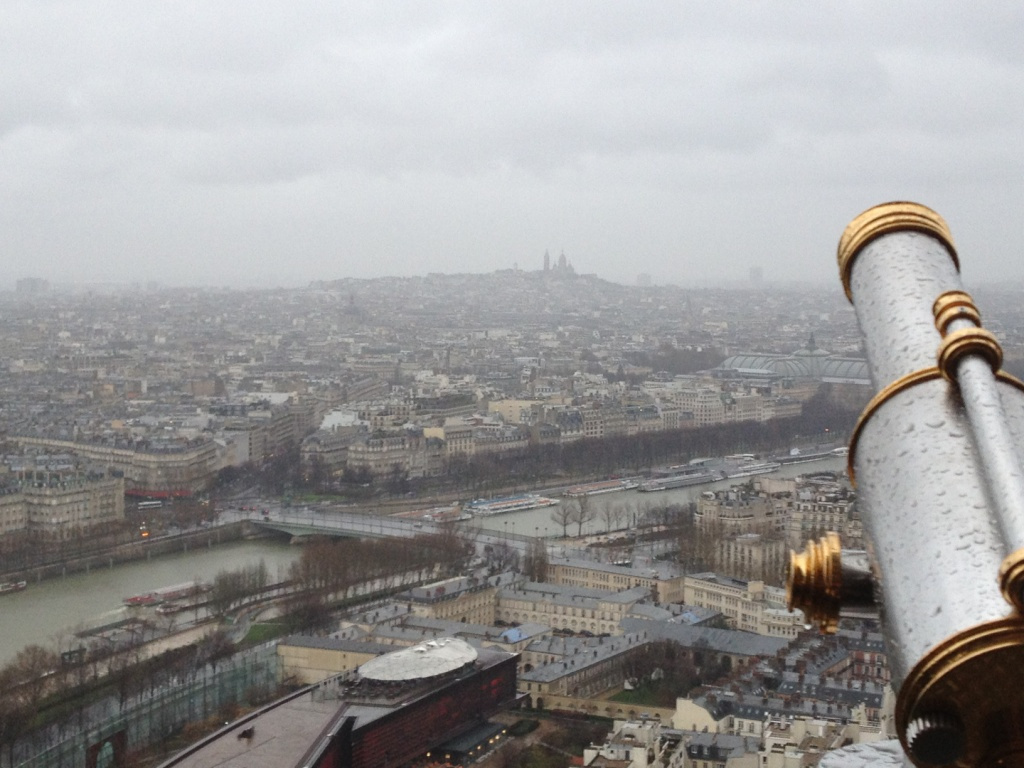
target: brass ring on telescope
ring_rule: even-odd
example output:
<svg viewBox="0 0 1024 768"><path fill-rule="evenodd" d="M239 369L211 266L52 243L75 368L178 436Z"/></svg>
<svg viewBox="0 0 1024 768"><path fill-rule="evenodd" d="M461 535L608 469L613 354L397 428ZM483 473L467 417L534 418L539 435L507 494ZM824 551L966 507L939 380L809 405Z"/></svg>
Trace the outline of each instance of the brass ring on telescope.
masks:
<svg viewBox="0 0 1024 768"><path fill-rule="evenodd" d="M862 412L851 434L848 450L847 472L852 486L856 488L856 479L854 466L857 446L861 433L872 415L886 402L896 395L918 384L944 377L939 367L929 367L912 372L892 382L877 393L869 402ZM994 375L996 380L1024 392L1024 382L1002 370L995 370Z"/></svg>
<svg viewBox="0 0 1024 768"><path fill-rule="evenodd" d="M879 391L869 402L861 414L852 432L849 444L847 470L851 484L856 487L854 464L857 446L861 432L872 415L892 397L918 384L942 378L942 372L936 367L930 367L912 372L892 382Z"/></svg>
<svg viewBox="0 0 1024 768"><path fill-rule="evenodd" d="M1024 393L1024 381L1022 381L1016 377L1002 370L997 370L994 375L997 381L1010 385Z"/></svg>
<svg viewBox="0 0 1024 768"><path fill-rule="evenodd" d="M948 225L940 215L928 207L912 202L891 202L872 207L854 218L846 228L839 241L837 257L841 279L847 298L852 302L850 282L853 263L857 254L870 242L883 235L903 231L916 231L932 236L945 246L958 272L959 266L957 254Z"/></svg>
<svg viewBox="0 0 1024 768"><path fill-rule="evenodd" d="M1020 699L1015 694L1024 688L1024 621L1018 614L972 627L943 640L914 665L900 688L895 713L897 732L906 752L917 766L933 765L914 755L907 736L908 726L917 719L938 714L952 715L962 723L963 752L953 764L958 766L1019 765L1024 749L1019 723L1024 714L1012 701Z"/></svg>
<svg viewBox="0 0 1024 768"><path fill-rule="evenodd" d="M971 322L976 326L982 326L980 313L971 296L963 291L946 291L937 298L933 305L933 314L935 318L935 325L941 335L946 336L949 326L954 320L966 320Z"/></svg>
<svg viewBox="0 0 1024 768"><path fill-rule="evenodd" d="M786 588L787 608L791 611L795 608L802 610L808 622L819 624L823 633L833 634L837 631L840 617L842 584L841 544L839 534L835 532L829 532L818 541L808 540L805 550L799 553L791 549Z"/></svg>
<svg viewBox="0 0 1024 768"><path fill-rule="evenodd" d="M986 359L994 374L1001 368L1003 357L1002 350L994 334L986 329L978 327L969 327L953 331L943 337L938 349L937 362L944 378L955 383L957 362L965 355L978 354Z"/></svg>
<svg viewBox="0 0 1024 768"><path fill-rule="evenodd" d="M1003 560L999 570L999 578L1000 590L1005 600L1020 613L1024 613L1024 547L1014 551Z"/></svg>

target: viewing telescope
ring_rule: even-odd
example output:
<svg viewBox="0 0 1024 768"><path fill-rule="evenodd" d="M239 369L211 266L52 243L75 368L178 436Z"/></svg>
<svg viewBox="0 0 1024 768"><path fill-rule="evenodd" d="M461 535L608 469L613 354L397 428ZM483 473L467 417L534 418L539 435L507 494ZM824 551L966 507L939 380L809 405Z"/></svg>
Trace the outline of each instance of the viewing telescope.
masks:
<svg viewBox="0 0 1024 768"><path fill-rule="evenodd" d="M916 766L1024 766L1024 475L1019 458L1024 450L1024 383L1002 371L1002 350L995 336L983 326L980 312L961 284L957 251L945 221L931 209L915 203L897 202L873 207L852 220L837 247L840 276L864 336L867 359L875 392L851 435L848 469L869 543L867 552L843 552L834 533L791 557L788 600L826 631L834 630L844 609L875 599L880 607L896 697L895 725L903 749Z"/></svg>

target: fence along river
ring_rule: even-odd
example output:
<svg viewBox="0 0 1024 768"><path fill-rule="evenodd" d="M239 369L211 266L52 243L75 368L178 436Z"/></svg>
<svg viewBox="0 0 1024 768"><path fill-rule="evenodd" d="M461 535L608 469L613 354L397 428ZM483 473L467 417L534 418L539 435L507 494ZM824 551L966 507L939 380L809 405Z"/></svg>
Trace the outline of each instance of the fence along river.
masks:
<svg viewBox="0 0 1024 768"><path fill-rule="evenodd" d="M36 643L50 648L61 641L64 647L76 628L96 626L116 621L124 616L122 600L128 596L191 580L211 582L219 571L234 570L264 562L271 580L286 578L290 564L299 556L299 549L277 539L258 539L230 543L116 566L30 584L25 591L0 597L0 665L8 663L26 645ZM631 516L649 508L693 502L702 491L724 489L743 481L737 479L654 493L640 493L634 490L591 496L589 502L596 518L582 527L585 535L604 531L603 509L619 507L624 511L621 525L631 524ZM493 532L548 537L561 536L561 527L552 521L550 507L474 519L473 524ZM788 477L825 471L840 472L845 470L845 457L836 457L803 464L786 465L767 476ZM574 524L568 531L572 536L577 531Z"/></svg>

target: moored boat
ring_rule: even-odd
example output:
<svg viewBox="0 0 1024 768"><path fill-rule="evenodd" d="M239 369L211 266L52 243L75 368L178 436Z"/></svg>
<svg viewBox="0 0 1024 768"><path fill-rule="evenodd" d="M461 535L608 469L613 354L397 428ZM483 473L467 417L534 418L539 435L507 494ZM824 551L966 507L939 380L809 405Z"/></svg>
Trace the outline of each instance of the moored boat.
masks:
<svg viewBox="0 0 1024 768"><path fill-rule="evenodd" d="M640 484L638 490L642 492L653 492L687 487L715 482L722 479L722 473L717 470L711 470L700 468L652 478Z"/></svg>
<svg viewBox="0 0 1024 768"><path fill-rule="evenodd" d="M210 585L194 581L190 581L131 596L124 599L123 604L130 607L144 607L156 605L199 595L210 590Z"/></svg>
<svg viewBox="0 0 1024 768"><path fill-rule="evenodd" d="M769 460L778 462L784 465L806 463L841 456L846 454L842 452L845 448L837 448L827 447L808 450L793 448L788 454L773 456Z"/></svg>
<svg viewBox="0 0 1024 768"><path fill-rule="evenodd" d="M146 593L143 593L124 598L123 603L125 606L132 607L143 607L157 605L159 601L153 592Z"/></svg>
<svg viewBox="0 0 1024 768"><path fill-rule="evenodd" d="M773 472L781 467L780 462L770 461L764 462L746 462L733 465L726 465L723 472L728 479L745 477Z"/></svg>
<svg viewBox="0 0 1024 768"><path fill-rule="evenodd" d="M0 595L5 595L23 591L28 587L27 581L12 582L6 582L0 583Z"/></svg>
<svg viewBox="0 0 1024 768"><path fill-rule="evenodd" d="M565 496L574 497L593 495L636 489L639 485L638 481L626 479L615 479L611 480L601 481L573 486L567 489L564 494Z"/></svg>
<svg viewBox="0 0 1024 768"><path fill-rule="evenodd" d="M447 506L403 511L395 514L394 517L405 519L438 523L445 523L469 520L473 516L462 509L460 505Z"/></svg>
<svg viewBox="0 0 1024 768"><path fill-rule="evenodd" d="M561 502L557 499L546 497L536 494L520 494L522 495L475 500L466 505L465 510L476 516L488 516L551 506L557 506Z"/></svg>

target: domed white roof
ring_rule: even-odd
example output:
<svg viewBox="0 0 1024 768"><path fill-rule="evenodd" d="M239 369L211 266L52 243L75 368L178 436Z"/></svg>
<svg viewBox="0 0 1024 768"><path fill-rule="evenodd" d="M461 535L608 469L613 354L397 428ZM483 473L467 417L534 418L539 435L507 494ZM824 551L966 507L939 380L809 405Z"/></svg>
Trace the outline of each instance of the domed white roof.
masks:
<svg viewBox="0 0 1024 768"><path fill-rule="evenodd" d="M365 663L359 667L359 674L364 679L380 681L405 681L432 677L456 670L476 660L478 655L476 649L460 638L447 637L429 640L407 648L380 656Z"/></svg>

